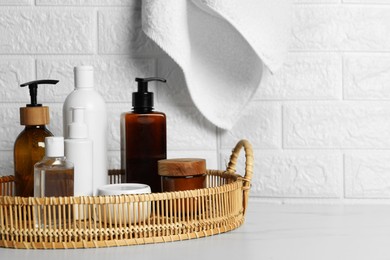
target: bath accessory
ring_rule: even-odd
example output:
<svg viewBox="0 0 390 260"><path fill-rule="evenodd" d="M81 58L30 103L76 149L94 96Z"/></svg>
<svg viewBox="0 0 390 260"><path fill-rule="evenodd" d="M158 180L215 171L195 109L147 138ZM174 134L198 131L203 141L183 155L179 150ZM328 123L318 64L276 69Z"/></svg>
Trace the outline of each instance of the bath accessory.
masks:
<svg viewBox="0 0 390 260"><path fill-rule="evenodd" d="M121 221L130 222L132 223L145 222L150 215L150 202L144 202L140 203L133 203L125 204L122 206L115 205L115 203L111 204L108 208L108 212L104 210L100 211L100 215L105 222L113 223ZM98 188L98 196L112 196L116 195L137 194L146 194L151 193L151 187L145 184L133 183L124 183L122 184L111 184L102 186Z"/></svg>
<svg viewBox="0 0 390 260"><path fill-rule="evenodd" d="M162 160L158 161L158 173L161 177L161 183L162 191L181 191L186 190L201 189L206 187L206 163L205 159L191 158L181 158L179 159L172 159Z"/></svg>
<svg viewBox="0 0 390 260"><path fill-rule="evenodd" d="M88 131L88 139L92 140L93 144L93 185L94 195L97 195L97 188L108 183L107 174L107 114L105 101L95 88L94 85L94 71L92 66L80 66L74 68L74 74L75 88L73 92L69 94L64 103L63 108L63 123L64 137L69 138L68 126L72 121L72 107L81 107L85 108L84 116Z"/></svg>
<svg viewBox="0 0 390 260"><path fill-rule="evenodd" d="M157 192L161 191L160 179L157 168L157 161L166 158L167 149L166 144L166 118L165 113L154 111L154 107L153 93L148 91L148 82L154 81L167 82L163 78L135 78L138 83L138 91L133 93L132 98L132 102L133 108L131 112L126 112L121 115L121 154L122 168L125 169L125 182L131 183L131 182L148 184L151 188L153 192Z"/></svg>
<svg viewBox="0 0 390 260"><path fill-rule="evenodd" d="M287 50L290 28L290 18L291 9L290 0L247 0L243 1L231 0L142 0L142 28L146 35L151 39L174 60L184 73L185 81L192 99L197 107L207 119L220 128L229 129L233 126L259 86L263 72L263 64L272 71L276 70L281 64Z"/></svg>
<svg viewBox="0 0 390 260"><path fill-rule="evenodd" d="M34 165L34 197L56 197L73 196L74 192L74 169L73 164L64 157L64 137L54 137L45 137L45 157L39 162Z"/></svg>
<svg viewBox="0 0 390 260"><path fill-rule="evenodd" d="M110 184L102 186L98 188L98 195L101 196L107 195L111 196L114 195L135 194L140 194L151 193L151 190L149 186L145 184L135 183L124 183L120 184Z"/></svg>
<svg viewBox="0 0 390 260"><path fill-rule="evenodd" d="M91 248L135 245L192 239L215 235L235 229L244 223L248 203L248 199L253 170L253 152L252 147L248 141L242 139L233 150L227 170L207 170L208 188L185 191L130 195L88 197L38 198L30 199L12 196L14 180L13 176L0 177L0 206L0 219L4 219L4 225L0 225L0 247L60 249L71 248ZM113 203L122 208L125 204L151 202L151 208L150 216L146 221L137 223L130 223L121 218L117 222L111 223L100 221L98 213L105 209L107 213L109 208ZM46 229L29 225L30 221L25 221L22 216L31 216L34 221L38 216L30 214L37 206L41 206L47 211L61 212L62 221L57 222L57 227ZM79 211L91 209L93 213L92 218L86 218L70 222L66 220L66 212L62 209L72 207ZM245 175L241 176L235 171L239 153L243 147L245 151ZM121 180L122 170L109 170L110 180L116 182ZM188 202L192 199L197 201L192 211ZM195 214L179 214L179 213L191 211ZM174 206L179 204L179 208Z"/></svg>
<svg viewBox="0 0 390 260"><path fill-rule="evenodd" d="M59 197L74 196L74 171L73 164L64 157L64 137L45 137L45 157L39 162L34 165L34 197L42 198L43 197ZM35 222L36 227L48 228L59 227L59 223L64 220L71 221L72 212L70 207L65 207L60 210L47 210L42 206L38 206L34 208L35 219L30 214L22 217Z"/></svg>
<svg viewBox="0 0 390 260"><path fill-rule="evenodd" d="M30 94L31 102L24 107L20 107L20 124L25 126L24 130L18 135L14 145L15 195L26 197L32 197L34 194L34 164L41 160L45 153L44 143L45 137L54 135L45 126L50 123L49 107L37 103L38 86L42 84L57 84L59 80L37 80L22 84L20 87L24 87L28 86Z"/></svg>
<svg viewBox="0 0 390 260"><path fill-rule="evenodd" d="M93 196L93 144L91 139L88 139L88 128L84 121L84 115L85 109L78 107L72 107L72 122L68 126L68 137L65 141L65 157L74 164L74 196Z"/></svg>

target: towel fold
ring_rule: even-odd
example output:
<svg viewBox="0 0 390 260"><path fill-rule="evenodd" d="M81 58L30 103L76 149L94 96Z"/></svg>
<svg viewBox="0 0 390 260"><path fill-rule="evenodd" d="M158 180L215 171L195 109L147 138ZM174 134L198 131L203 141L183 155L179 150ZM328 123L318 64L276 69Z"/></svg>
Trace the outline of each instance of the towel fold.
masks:
<svg viewBox="0 0 390 260"><path fill-rule="evenodd" d="M142 0L142 27L145 34L164 50L182 69L191 98L198 109L210 122L223 129L231 129L246 106L250 101L260 84L263 72L264 66L273 72L281 65L286 52L288 43L291 5L289 0L247 0L243 1L233 0Z"/></svg>

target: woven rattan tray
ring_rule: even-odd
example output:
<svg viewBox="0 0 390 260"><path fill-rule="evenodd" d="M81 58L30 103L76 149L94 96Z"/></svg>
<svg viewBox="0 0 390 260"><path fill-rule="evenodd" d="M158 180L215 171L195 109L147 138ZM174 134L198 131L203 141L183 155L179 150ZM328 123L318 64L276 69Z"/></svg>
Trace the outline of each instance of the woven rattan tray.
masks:
<svg viewBox="0 0 390 260"><path fill-rule="evenodd" d="M228 166L225 171L207 170L208 188L187 191L115 196L67 197L26 198L13 196L13 176L0 177L0 247L17 248L52 249L75 248L91 248L132 245L184 240L214 235L232 230L240 226L244 221L248 198L253 166L253 155L252 148L249 142L242 139L233 150ZM235 172L238 155L243 146L246 156L245 175L241 176ZM112 169L109 173L111 184L120 182L122 171Z"/></svg>

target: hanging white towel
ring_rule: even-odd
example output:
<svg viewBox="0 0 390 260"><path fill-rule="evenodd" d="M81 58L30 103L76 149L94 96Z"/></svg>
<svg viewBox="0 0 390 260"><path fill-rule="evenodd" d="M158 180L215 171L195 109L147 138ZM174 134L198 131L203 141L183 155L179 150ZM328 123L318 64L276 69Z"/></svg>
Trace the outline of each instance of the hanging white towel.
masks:
<svg viewBox="0 0 390 260"><path fill-rule="evenodd" d="M184 74L189 92L196 106L208 120L220 128L231 129L255 93L261 81L264 65L273 73L282 63L288 45L291 4L289 0L146 0L142 0L142 27L147 36L157 43L181 68Z"/></svg>

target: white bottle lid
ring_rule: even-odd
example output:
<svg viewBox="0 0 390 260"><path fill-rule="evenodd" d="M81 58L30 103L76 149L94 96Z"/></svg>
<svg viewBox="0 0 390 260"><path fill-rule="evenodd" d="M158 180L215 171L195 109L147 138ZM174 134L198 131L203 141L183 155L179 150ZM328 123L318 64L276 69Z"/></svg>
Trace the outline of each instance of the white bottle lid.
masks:
<svg viewBox="0 0 390 260"><path fill-rule="evenodd" d="M64 155L64 139L65 138L56 136L57 137L46 137L45 140L45 156L48 157L63 157Z"/></svg>
<svg viewBox="0 0 390 260"><path fill-rule="evenodd" d="M72 121L73 122L68 125L68 135L70 139L84 139L88 138L88 129L86 124L85 123L84 118L85 112L85 108L81 107L71 107L72 113Z"/></svg>
<svg viewBox="0 0 390 260"><path fill-rule="evenodd" d="M78 67L74 67L74 77L75 89L84 88L93 88L94 86L94 68L91 66L76 66Z"/></svg>

